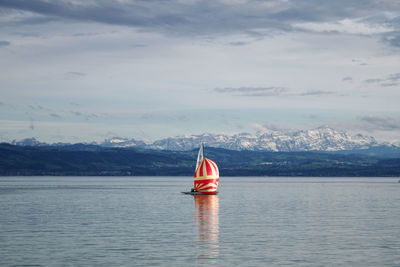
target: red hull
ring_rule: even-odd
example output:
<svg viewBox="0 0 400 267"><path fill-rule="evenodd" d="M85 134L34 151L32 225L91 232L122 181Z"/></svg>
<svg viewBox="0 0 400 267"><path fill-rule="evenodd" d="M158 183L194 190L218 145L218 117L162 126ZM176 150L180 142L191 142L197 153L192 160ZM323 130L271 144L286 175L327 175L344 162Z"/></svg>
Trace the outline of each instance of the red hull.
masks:
<svg viewBox="0 0 400 267"><path fill-rule="evenodd" d="M217 179L213 179L195 180L194 182L194 186L197 192L199 192L205 194L215 194L215 193L217 190L218 185L219 181L219 178L215 178Z"/></svg>

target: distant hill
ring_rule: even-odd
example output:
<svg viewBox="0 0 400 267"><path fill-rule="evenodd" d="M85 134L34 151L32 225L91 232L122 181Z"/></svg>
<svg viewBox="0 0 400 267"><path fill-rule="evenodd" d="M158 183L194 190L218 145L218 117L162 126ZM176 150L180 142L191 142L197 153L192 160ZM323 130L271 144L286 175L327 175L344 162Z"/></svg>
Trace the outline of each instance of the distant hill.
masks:
<svg viewBox="0 0 400 267"><path fill-rule="evenodd" d="M80 176L93 175L116 176L191 176L194 172L197 150L187 151L176 151L154 150L139 148L109 148L100 146L80 144L57 146L19 146L2 143L0 147L0 175L67 175ZM368 155L344 153L309 152L290 152L242 151L230 150L219 148L206 148L206 155L217 162L222 176L400 176L400 158L385 158L378 155Z"/></svg>

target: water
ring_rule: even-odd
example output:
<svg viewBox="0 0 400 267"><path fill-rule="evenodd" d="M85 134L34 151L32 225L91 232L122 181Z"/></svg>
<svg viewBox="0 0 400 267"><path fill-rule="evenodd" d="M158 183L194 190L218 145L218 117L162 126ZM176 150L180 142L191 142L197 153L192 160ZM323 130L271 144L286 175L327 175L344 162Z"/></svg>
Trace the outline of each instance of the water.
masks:
<svg viewBox="0 0 400 267"><path fill-rule="evenodd" d="M400 185L397 178L233 178L221 177L218 196L194 196L179 193L189 189L192 183L192 177L0 177L0 266L192 266L196 265L241 266L400 266Z"/></svg>

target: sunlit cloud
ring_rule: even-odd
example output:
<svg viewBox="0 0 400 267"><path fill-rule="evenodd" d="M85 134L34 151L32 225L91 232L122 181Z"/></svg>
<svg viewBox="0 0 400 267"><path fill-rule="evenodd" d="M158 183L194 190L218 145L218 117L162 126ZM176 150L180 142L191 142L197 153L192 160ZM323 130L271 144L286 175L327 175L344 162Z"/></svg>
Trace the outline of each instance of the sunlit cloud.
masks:
<svg viewBox="0 0 400 267"><path fill-rule="evenodd" d="M335 22L331 22L313 23L314 22L299 23L294 25L295 28L312 31L319 32L333 32L351 34L371 35L375 34L386 33L394 31L394 28L383 25L378 25L370 24L363 22L358 19L344 19Z"/></svg>

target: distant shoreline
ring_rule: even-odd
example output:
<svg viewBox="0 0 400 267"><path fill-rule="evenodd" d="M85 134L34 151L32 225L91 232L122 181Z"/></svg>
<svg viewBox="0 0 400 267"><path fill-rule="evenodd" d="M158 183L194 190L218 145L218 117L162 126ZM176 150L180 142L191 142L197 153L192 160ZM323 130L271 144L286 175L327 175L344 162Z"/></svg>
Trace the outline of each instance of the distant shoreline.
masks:
<svg viewBox="0 0 400 267"><path fill-rule="evenodd" d="M0 176L136 176L193 176L195 165L196 151L174 151L113 148L105 148L97 146L90 146L38 147L18 146L7 144L0 144ZM400 156L395 156L388 158L381 155L373 155L345 153L309 152L271 152L249 151L236 151L209 147L207 151L208 155L217 162L222 176L258 177L262 176L269 177L400 177Z"/></svg>

